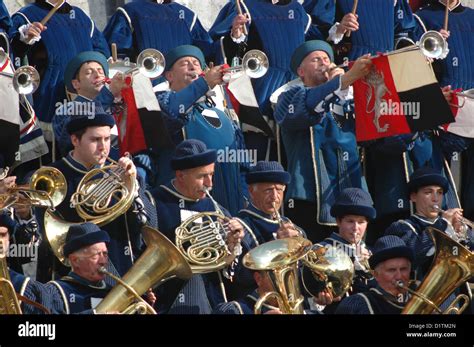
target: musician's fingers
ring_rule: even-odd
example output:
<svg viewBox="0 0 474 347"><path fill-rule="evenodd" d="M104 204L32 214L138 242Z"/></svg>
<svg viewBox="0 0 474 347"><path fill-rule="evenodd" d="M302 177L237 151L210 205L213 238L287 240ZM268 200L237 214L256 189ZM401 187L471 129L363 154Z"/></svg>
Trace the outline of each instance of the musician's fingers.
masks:
<svg viewBox="0 0 474 347"><path fill-rule="evenodd" d="M40 32L44 31L46 28L46 26L45 26L39 22L34 22L32 23L30 28L34 28Z"/></svg>

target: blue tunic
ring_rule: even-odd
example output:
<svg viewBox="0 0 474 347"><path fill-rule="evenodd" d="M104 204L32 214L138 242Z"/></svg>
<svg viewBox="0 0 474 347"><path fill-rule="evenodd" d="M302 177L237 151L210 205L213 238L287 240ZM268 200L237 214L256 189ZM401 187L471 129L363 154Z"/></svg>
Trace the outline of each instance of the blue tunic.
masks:
<svg viewBox="0 0 474 347"><path fill-rule="evenodd" d="M392 51L394 48L395 40L400 37L408 37L412 40L414 30L416 26L411 9L408 4L407 0L397 0L394 5L394 0L367 0L358 2L357 12L359 25L359 29L351 34L351 39L352 47L348 56L349 60L353 60L362 55L368 53L374 55L380 52ZM352 11L353 4L354 0L337 0L337 5L344 15Z"/></svg>
<svg viewBox="0 0 474 347"><path fill-rule="evenodd" d="M219 304L212 312L214 314L241 314L239 315L248 314L254 314L254 309L255 305L259 298L259 296L256 290L255 290L248 295L237 300ZM278 309L279 308L267 304L263 304L261 312L263 314L270 310Z"/></svg>
<svg viewBox="0 0 474 347"><path fill-rule="evenodd" d="M269 0L254 0L250 1L241 1L243 13L249 13L251 20L247 49L259 49L267 54L269 61L269 70L262 78L252 79L252 84L260 110L263 114L271 117L272 113L269 96L279 87L292 79L293 74L290 70L290 60L295 49L307 39L317 38L323 39L322 35L313 31L317 26L311 26L311 19L300 4L295 0L291 0L287 5L273 5ZM219 40L222 36L235 46L229 38L233 20L237 14L235 1L230 1L221 10L209 32L213 40ZM235 55L231 52L226 52L229 63Z"/></svg>
<svg viewBox="0 0 474 347"><path fill-rule="evenodd" d="M331 110L335 104L348 111L349 104L342 102L334 92L340 87L340 77L314 88L308 88L298 85L285 91L279 96L275 111L275 118L280 125L288 161L288 170L292 176L286 195L286 199L298 199L308 201L316 204L317 209L315 220L318 224L327 225L335 225L335 220L330 214L330 209L341 190L350 187L365 188L365 183L362 175L354 132L354 122L346 118L344 114L337 115ZM292 112L288 112L291 107Z"/></svg>
<svg viewBox="0 0 474 347"><path fill-rule="evenodd" d="M69 61L79 53L85 51L96 50L108 57L110 53L106 42L101 33L96 27L94 23L84 11L79 8L65 3L51 18L47 24L48 29L42 33L40 42L34 44L27 52L30 65L44 64L44 61L38 62L37 53L45 51L47 63L44 71L40 71L41 75L41 83L33 98L35 110L45 132L45 136L50 140L52 130L51 121L54 115L56 102L61 102L66 99L64 80L64 70ZM12 30L16 30L23 25L34 22L40 22L47 14L52 6L45 3L34 3L21 9L12 16L13 26ZM15 34L15 40L19 41L19 34Z"/></svg>
<svg viewBox="0 0 474 347"><path fill-rule="evenodd" d="M196 274L187 282L175 279L166 282L158 288L157 310L159 313L178 314L210 314L213 308L218 304L225 301L224 294L221 289L223 285L222 276L218 276L217 272L205 274ZM161 186L153 192L159 221L159 230L174 243L175 241L175 230L184 220L190 216L191 211L198 212L215 212L214 206L209 198L198 200L189 199L177 192L171 183L166 186Z"/></svg>
<svg viewBox="0 0 474 347"><path fill-rule="evenodd" d="M109 43L117 43L118 53L131 59L143 50L149 48L154 48L165 54L171 49L180 45L190 44L198 47L204 52L205 56L212 56L212 40L193 11L182 5L174 2L165 4L158 4L154 1L146 0L135 0L119 8L109 21L103 33Z"/></svg>
<svg viewBox="0 0 474 347"><path fill-rule="evenodd" d="M240 130L227 114L213 105L200 99L209 89L205 79L201 77L179 92L169 91L161 92L157 94L163 113L165 124L175 143L179 143L185 139L200 139L210 148L217 150L218 154L213 182L212 194L216 200L234 215L244 206L245 197L248 195L245 180L245 173L249 163L246 157L238 156L239 153L245 153L245 148ZM162 150L158 157L158 165L160 169L158 183L166 183L174 176L170 164L171 150ZM232 160L231 153L236 154Z"/></svg>
<svg viewBox="0 0 474 347"><path fill-rule="evenodd" d="M400 314L404 307L405 303L400 303L396 297L387 292L377 285L378 286L365 292L349 296L342 300L335 313L338 314ZM404 301L406 302L407 298L405 296Z"/></svg>
<svg viewBox="0 0 474 347"><path fill-rule="evenodd" d="M8 53L9 51L9 42L8 33L12 25L12 22L7 9L3 2L3 0L0 0L0 47L4 49L4 51Z"/></svg>
<svg viewBox="0 0 474 347"><path fill-rule="evenodd" d="M103 230L107 231L111 239L108 245L110 262L114 265L117 271L121 276L125 274L132 265L135 258L139 256L143 248L143 244L141 234L141 224L138 220L134 205L132 205L126 214L120 216L114 220L101 227ZM67 191L66 196L62 203L57 207L55 213L67 222L72 223L82 222L81 218L77 215L76 209L70 208L70 199L72 195L76 191L80 181L88 170L72 158L71 154L56 162L50 165L59 169L63 174L67 181ZM139 196L144 203L146 212L149 218L147 223L153 227L157 225L155 210L142 187L139 190ZM50 267L52 259L49 257L43 259L44 265L39 264L38 268L45 267ZM38 219L42 222L44 218L40 217ZM39 216L43 216L43 211ZM140 187L144 186L140 183ZM44 225L42 229L44 232Z"/></svg>
<svg viewBox="0 0 474 347"><path fill-rule="evenodd" d="M98 283L93 283L79 276L73 272L70 272L69 275L62 278L60 280L48 282L50 289L54 296L60 298L62 304L61 311L55 313L64 314L92 314L95 307L98 304L99 300L104 298L112 288L102 281Z"/></svg>

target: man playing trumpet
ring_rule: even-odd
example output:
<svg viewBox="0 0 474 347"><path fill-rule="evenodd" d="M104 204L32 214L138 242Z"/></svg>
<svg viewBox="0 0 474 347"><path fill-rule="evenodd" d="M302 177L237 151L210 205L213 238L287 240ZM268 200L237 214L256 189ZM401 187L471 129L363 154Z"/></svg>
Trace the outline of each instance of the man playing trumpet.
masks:
<svg viewBox="0 0 474 347"><path fill-rule="evenodd" d="M245 153L242 135L238 125L227 113L227 109L213 95L212 89L223 83L223 70L221 66L216 66L205 70L205 63L204 56L199 48L189 45L183 45L171 50L166 56L166 64L165 77L169 84L169 89L156 93L161 107L166 127L173 141L176 145L186 139L197 139L205 143L207 147L218 151L219 157L215 166L216 173L214 181L213 197L234 215L242 207L246 190L243 173L243 167L249 161L241 157L238 153ZM158 180L160 184L166 184L172 177L172 172L169 161L171 150L162 150L158 157L159 176Z"/></svg>

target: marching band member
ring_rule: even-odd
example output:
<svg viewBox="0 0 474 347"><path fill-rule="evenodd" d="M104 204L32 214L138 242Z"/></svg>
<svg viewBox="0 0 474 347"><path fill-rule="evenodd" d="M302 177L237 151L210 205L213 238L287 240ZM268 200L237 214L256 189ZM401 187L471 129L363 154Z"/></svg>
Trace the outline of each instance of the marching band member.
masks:
<svg viewBox="0 0 474 347"><path fill-rule="evenodd" d="M246 176L246 181L249 186L250 204L246 209L240 210L238 216L253 232L245 235L242 241L242 246L243 250L240 259L250 250L260 244L279 238L283 238L297 236L301 235L302 230L295 227L291 221L286 218L282 218L278 212L283 202L283 197L285 189L290 180L290 176L278 162L272 161L268 162L264 161L259 161L256 166L251 167ZM256 285L255 278L251 271L243 266L241 261L239 261L236 270L235 277L229 289L232 293L228 296L239 297L254 290Z"/></svg>
<svg viewBox="0 0 474 347"><path fill-rule="evenodd" d="M155 198L160 230L164 235L174 242L175 238L175 229L186 219L199 212L218 212L214 202L206 196L205 190L213 188L213 179L217 155L215 150L207 148L203 142L193 139L182 141L176 148L175 153L171 160L171 165L175 173L175 178L166 185L160 186L153 194ZM163 313L184 314L209 314L218 303L226 301L223 278L219 271L205 274L196 274L179 291L181 281L171 280L158 288L158 311ZM225 241L231 254L244 235L243 226L236 218L230 218L228 226L229 230ZM235 256L229 256L229 264L234 260Z"/></svg>
<svg viewBox="0 0 474 347"><path fill-rule="evenodd" d="M462 222L462 209L458 208L449 209L445 211L441 212L443 208L443 198L449 188L447 179L431 168L420 168L413 173L408 184L410 199L415 205L415 213L408 218L403 220L396 221L385 231L385 235L395 235L401 238L414 252L415 256L413 264L413 268L415 272L415 279L419 280L423 279L431 263L434 253L434 247L433 242L429 236L424 230L428 227L433 227L442 231L449 235L461 235L466 231ZM467 233L468 238L463 241L467 243L468 248L473 248L472 232Z"/></svg>
<svg viewBox="0 0 474 347"><path fill-rule="evenodd" d="M376 286L364 292L349 296L342 300L337 309L335 314L400 314L409 297L406 289L400 288L397 284L400 280L407 287L410 277L411 265L414 260L413 250L405 244L403 240L398 237L393 235L381 237L374 245L374 253L369 259L370 266L374 271L374 277L376 282Z"/></svg>
<svg viewBox="0 0 474 347"><path fill-rule="evenodd" d="M52 120L55 137L59 143L60 147L62 153L67 154L72 148L70 137L66 130L66 125L70 118L68 107L80 107L84 105L92 105L91 100L98 106L111 113L113 105L121 99L121 90L127 86L123 74L117 74L111 79L110 84L105 83L109 72L109 65L105 56L99 52L93 51L87 51L80 53L69 62L64 73L64 82L68 90L72 93L76 93L77 97L72 102L65 104L56 109L56 113ZM112 132L116 140L117 130L115 125ZM118 142L112 140L112 146L117 148Z"/></svg>
<svg viewBox="0 0 474 347"><path fill-rule="evenodd" d="M359 58L346 74L340 67L332 69L330 64L334 61L332 47L324 41L312 40L300 45L293 54L291 68L300 77L277 90L272 97L275 106L275 117L281 128L283 142L287 154L288 170L292 177L286 196L285 214L305 230L309 238L314 242L320 241L335 229L336 222L330 215L330 208L341 190L348 187L362 188L366 185L362 175L355 135L348 102L351 98L351 91L349 87L353 82L367 74L372 62L366 57Z"/></svg>
<svg viewBox="0 0 474 347"><path fill-rule="evenodd" d="M15 56L22 59L27 57L29 64L36 67L41 77L41 84L33 96L36 114L41 123L46 140L52 141L53 131L51 122L54 115L56 102L66 100L66 95L63 81L65 68L69 61L82 51L98 50L108 57L110 53L106 41L89 16L81 9L66 2L62 4L45 25L40 23L47 15L62 0L38 0L22 8L12 16L13 26L11 31L12 43L12 49Z"/></svg>
<svg viewBox="0 0 474 347"><path fill-rule="evenodd" d="M336 219L338 230L318 244L323 246L329 245L337 249L343 250L351 259L354 264L355 273L352 286L347 295L365 291L370 287L373 281L368 262L370 252L364 241L365 235L369 221L375 220L376 214L370 194L359 188L346 188L340 193L331 209L331 215ZM334 313L338 305L337 298L333 298L331 294L327 291L319 292L316 301L319 305L325 305L324 313Z"/></svg>
<svg viewBox="0 0 474 347"><path fill-rule="evenodd" d="M260 112L271 130L276 134L276 127L269 98L276 89L292 79L293 73L289 68L292 51L307 39L323 38L316 25L312 25L311 17L306 13L300 2L293 0L272 1L268 0L240 0L240 6L242 14L239 14L239 1L230 1L222 8L209 32L212 38L216 41L222 40L222 45L229 64L236 57L242 57L246 50L257 49L262 51L268 56L269 66L267 73L262 77L251 81ZM257 160L276 160L277 156L274 135L251 124L243 123L242 128L244 132L246 147L257 150ZM245 34L244 27L248 28L248 35ZM325 0L318 2L331 3Z"/></svg>
<svg viewBox="0 0 474 347"><path fill-rule="evenodd" d="M110 45L116 42L119 55L134 61L140 52L148 48L154 48L165 54L175 47L188 44L199 47L204 53L206 57L210 57L212 52L212 40L195 13L188 8L176 2L168 0L134 0L117 9L116 13L111 17L104 31L104 35Z"/></svg>
<svg viewBox="0 0 474 347"><path fill-rule="evenodd" d="M215 166L215 171L213 197L222 205L232 213L237 213L244 204L244 199L247 194L244 172L248 164L245 157L240 160L238 154L245 149L240 130L235 122L216 103L209 91L221 83L223 73L220 66L215 66L204 72L205 61L202 51L194 46L184 45L172 49L166 56L166 66L165 77L169 83L169 90L161 91L156 94L161 107L165 124L175 144L178 144L185 139L197 139L205 143L207 147L218 151L219 158ZM172 176L172 171L169 166L170 151L163 150L158 154L159 183L167 183ZM235 153L234 157L227 157L224 153Z"/></svg>
<svg viewBox="0 0 474 347"><path fill-rule="evenodd" d="M95 105L95 113L91 115L82 113L72 115L66 127L73 145L73 150L66 156L50 165L61 171L67 180L67 191L65 199L56 209L57 216L68 222L82 222L75 208L71 207L70 202L72 194L76 192L79 184L86 173L93 169L107 165L110 148L111 129L115 123L114 118ZM142 247L141 226L149 223L152 227L156 225L156 215L151 203L144 191L140 177L138 177L139 190L138 195L127 212L102 227L110 236L109 250L110 262L119 274L123 275L132 265L134 260L139 254ZM119 159L118 164L125 172L124 174L132 179L136 179L136 169L131 159L126 156ZM49 248L43 256L44 265L38 269L50 271L52 253ZM52 273L43 273L41 278L48 278Z"/></svg>

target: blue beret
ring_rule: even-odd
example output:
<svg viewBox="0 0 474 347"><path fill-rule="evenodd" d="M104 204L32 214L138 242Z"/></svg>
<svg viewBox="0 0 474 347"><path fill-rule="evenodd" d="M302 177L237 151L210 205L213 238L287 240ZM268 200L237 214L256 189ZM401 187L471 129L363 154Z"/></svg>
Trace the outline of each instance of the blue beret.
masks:
<svg viewBox="0 0 474 347"><path fill-rule="evenodd" d="M448 180L437 171L429 167L423 167L418 169L410 176L410 180L408 184L409 193L415 192L420 188L432 185L438 186L442 188L445 194L449 189Z"/></svg>
<svg viewBox="0 0 474 347"><path fill-rule="evenodd" d="M70 226L68 231L63 249L63 253L66 258L72 253L78 250L87 246L102 242L110 243L110 238L107 232L104 231L94 224L89 222L86 223L78 224Z"/></svg>
<svg viewBox="0 0 474 347"><path fill-rule="evenodd" d="M115 124L115 120L113 116L105 112L100 104L97 104L91 101L92 102L73 102L69 104L77 106L73 109L74 113L69 115L70 117L67 123L66 127L67 133L72 134L87 127L100 126L108 126L112 128Z"/></svg>
<svg viewBox="0 0 474 347"><path fill-rule="evenodd" d="M171 160L171 166L173 170L183 170L208 165L215 162L217 158L217 151L210 149L210 151L204 143L195 139L190 139L181 142L176 148L175 153Z"/></svg>
<svg viewBox="0 0 474 347"><path fill-rule="evenodd" d="M333 217L338 218L343 217L347 215L351 215L364 216L369 219L375 219L376 215L376 211L373 206L373 202L370 194L363 190L359 188L346 188L340 193L335 202L332 206L330 212Z"/></svg>
<svg viewBox="0 0 474 347"><path fill-rule="evenodd" d="M166 66L165 71L170 70L176 61L183 57L187 57L189 56L197 58L201 64L201 68L204 69L205 65L205 60L204 56L202 52L198 47L190 45L181 45L169 51L165 58Z"/></svg>
<svg viewBox="0 0 474 347"><path fill-rule="evenodd" d="M373 269L380 263L387 260L395 258L407 258L413 263L414 259L414 255L412 249L406 246L405 242L397 236L393 235L387 235L389 236L384 236L378 239L375 244L373 249L373 253L369 260L370 267Z"/></svg>
<svg viewBox="0 0 474 347"><path fill-rule="evenodd" d="M291 177L289 173L284 170L281 164L275 161L260 161L253 167L251 167L250 171L246 175L246 182L249 184L265 182L266 183L278 183L286 185L290 183Z"/></svg>
<svg viewBox="0 0 474 347"><path fill-rule="evenodd" d="M297 47L293 54L291 58L291 70L297 75L297 69L301 64L305 57L309 54L315 51L323 51L327 53L332 63L334 60L334 56L332 47L326 42L321 40L312 40L304 43Z"/></svg>
<svg viewBox="0 0 474 347"><path fill-rule="evenodd" d="M108 76L109 72L109 66L106 57L102 53L95 51L86 51L80 53L70 60L65 70L64 75L64 82L67 88L71 92L75 92L75 90L71 83L75 76L78 71L83 64L90 61L94 61L99 63L103 68L105 76Z"/></svg>

